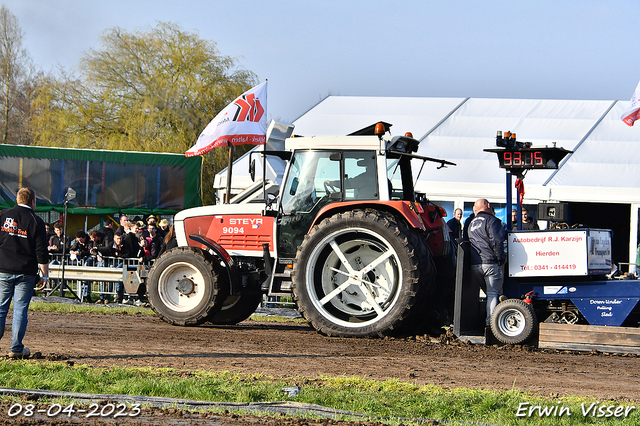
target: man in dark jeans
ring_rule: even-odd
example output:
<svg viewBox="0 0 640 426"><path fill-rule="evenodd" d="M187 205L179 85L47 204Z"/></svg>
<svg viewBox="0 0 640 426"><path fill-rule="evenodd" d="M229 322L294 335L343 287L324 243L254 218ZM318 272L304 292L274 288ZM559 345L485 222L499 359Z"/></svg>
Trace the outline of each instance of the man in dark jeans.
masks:
<svg viewBox="0 0 640 426"><path fill-rule="evenodd" d="M17 194L17 205L13 208L2 211L0 218L2 225L0 232L0 339L4 333L6 318L12 299L13 305L12 340L9 354L10 358L22 359L30 356L30 349L23 345L22 341L26 332L28 309L36 284L42 289L48 279L48 247L44 221L34 213L36 200L34 191L28 188L21 188ZM42 277L38 277L38 267L42 272Z"/></svg>
<svg viewBox="0 0 640 426"><path fill-rule="evenodd" d="M506 261L506 254L504 250L505 231L501 221L494 216L492 208L486 199L479 199L474 204L474 217L469 226L468 237L471 244L470 257L471 271L472 275L481 285L487 296L486 312L487 311L486 325L489 326L491 315L497 304L499 295L502 291L504 279L502 268Z"/></svg>

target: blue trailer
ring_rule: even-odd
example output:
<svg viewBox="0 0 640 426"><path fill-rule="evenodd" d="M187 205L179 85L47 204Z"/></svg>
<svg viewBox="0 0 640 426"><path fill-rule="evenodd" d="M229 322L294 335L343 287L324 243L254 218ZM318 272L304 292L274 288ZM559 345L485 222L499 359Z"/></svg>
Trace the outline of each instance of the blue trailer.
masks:
<svg viewBox="0 0 640 426"><path fill-rule="evenodd" d="M479 285L470 279L468 260L469 243L463 240L458 247L458 261L454 317L454 333L458 335L473 334L484 331L487 343L495 340L504 344L538 343L539 347L576 350L640 353L640 330L638 326L640 318L640 282L633 273L621 275L612 261L612 231L604 229L580 228L572 229L565 225L542 231L516 231L507 233L507 263L505 267L504 296L492 314L489 328L483 330L479 324L484 324L484 308L478 301ZM511 210L511 190L513 176L523 180L527 170L555 168L569 151L554 147L536 147L529 143L518 142L507 133L498 132L497 148L484 150L497 154L500 167L506 169L507 212ZM566 211L551 204L551 221L556 224L566 221ZM513 228L508 214L507 229ZM521 220L520 204L517 219ZM541 211L549 206L543 205Z"/></svg>

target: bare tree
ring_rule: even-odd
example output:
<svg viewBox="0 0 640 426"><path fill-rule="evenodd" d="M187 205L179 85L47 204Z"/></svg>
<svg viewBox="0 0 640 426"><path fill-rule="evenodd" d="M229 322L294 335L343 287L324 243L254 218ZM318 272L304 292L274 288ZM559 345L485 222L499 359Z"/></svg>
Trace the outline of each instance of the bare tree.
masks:
<svg viewBox="0 0 640 426"><path fill-rule="evenodd" d="M0 8L0 81L2 89L2 143L7 143L11 140L15 143L24 143L24 136L26 132L26 122L29 112L29 99L32 85L29 77L30 65L30 59L26 50L22 45L24 33L19 26L17 18L3 4ZM10 139L10 129L15 132Z"/></svg>

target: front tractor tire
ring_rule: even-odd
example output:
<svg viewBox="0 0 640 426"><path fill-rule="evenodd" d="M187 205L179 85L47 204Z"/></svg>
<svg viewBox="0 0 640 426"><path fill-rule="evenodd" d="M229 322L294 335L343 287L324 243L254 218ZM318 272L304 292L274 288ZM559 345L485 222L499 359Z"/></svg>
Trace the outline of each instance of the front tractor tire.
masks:
<svg viewBox="0 0 640 426"><path fill-rule="evenodd" d="M490 324L491 330L496 339L505 344L522 344L532 339L537 332L538 328L537 318L534 309L530 304L518 299L508 299L498 304L491 315Z"/></svg>
<svg viewBox="0 0 640 426"><path fill-rule="evenodd" d="M421 244L414 231L392 216L375 210L357 210L341 213L323 220L306 235L293 262L293 293L299 309L304 316L319 332L331 336L358 337L383 336L400 329L401 324L408 318L412 308L416 308L416 295L428 274L417 255L422 250L416 245Z"/></svg>
<svg viewBox="0 0 640 426"><path fill-rule="evenodd" d="M148 295L151 306L161 319L173 325L184 326L192 326L201 324L214 315L219 312L228 293L228 285L221 267L208 252L192 247L178 247L166 253L156 260L149 272L148 285Z"/></svg>

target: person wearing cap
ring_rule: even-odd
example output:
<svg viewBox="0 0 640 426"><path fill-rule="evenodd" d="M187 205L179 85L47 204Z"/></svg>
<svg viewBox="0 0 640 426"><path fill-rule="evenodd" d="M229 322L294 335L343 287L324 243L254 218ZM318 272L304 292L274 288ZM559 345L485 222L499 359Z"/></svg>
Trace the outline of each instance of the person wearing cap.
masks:
<svg viewBox="0 0 640 426"><path fill-rule="evenodd" d="M145 237L151 237L147 227L152 226L156 228L156 231L158 227L156 215L151 214L146 218L146 222L147 226L144 226L140 228L143 229L143 233Z"/></svg>
<svg viewBox="0 0 640 426"><path fill-rule="evenodd" d="M157 232L160 237L164 238L169 230L169 224L167 220L168 219L161 219L158 224L158 227Z"/></svg>
<svg viewBox="0 0 640 426"><path fill-rule="evenodd" d="M148 235L148 233L145 224L142 220L140 220L136 222L137 229L136 230L136 234L138 238L141 236L147 237Z"/></svg>
<svg viewBox="0 0 640 426"><path fill-rule="evenodd" d="M156 225L157 221L157 217L152 214L146 218L146 220L147 224L151 224Z"/></svg>

